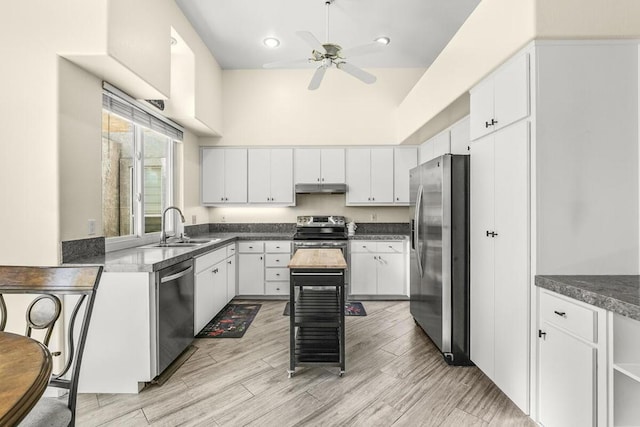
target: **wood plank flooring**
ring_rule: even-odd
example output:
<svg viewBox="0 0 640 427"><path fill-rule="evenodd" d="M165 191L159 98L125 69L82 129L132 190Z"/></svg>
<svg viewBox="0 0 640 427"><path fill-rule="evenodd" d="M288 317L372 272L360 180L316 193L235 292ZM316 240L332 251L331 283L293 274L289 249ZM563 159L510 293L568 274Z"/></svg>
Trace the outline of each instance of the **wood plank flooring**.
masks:
<svg viewBox="0 0 640 427"><path fill-rule="evenodd" d="M199 349L162 387L150 386L137 395L83 394L78 396L77 426L320 426L536 426L492 382L475 367L448 367L433 344L414 322L407 302L365 301L367 317L347 317L346 374L341 378L337 376L338 368L297 368L294 378L287 378L289 355L288 317L282 316L285 301L261 301L263 307L242 339L197 339L194 343Z"/></svg>

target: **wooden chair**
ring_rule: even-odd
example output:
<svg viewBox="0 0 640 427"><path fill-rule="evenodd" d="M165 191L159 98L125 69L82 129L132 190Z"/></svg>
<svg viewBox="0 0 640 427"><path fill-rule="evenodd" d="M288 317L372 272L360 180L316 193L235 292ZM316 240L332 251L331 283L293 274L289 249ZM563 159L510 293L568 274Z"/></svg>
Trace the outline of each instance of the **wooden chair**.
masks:
<svg viewBox="0 0 640 427"><path fill-rule="evenodd" d="M26 309L26 328L25 335L30 336L33 330L40 329L45 330L43 344L48 345L54 325L59 318L63 305L58 297L67 295L78 296L69 318L65 325L67 337L67 349L63 368L61 372L52 375L48 386L69 390L66 399L43 397L22 421L20 426L75 426L75 417L77 390L83 351L85 343L96 292L103 268L99 266L77 267L34 267L0 266L0 331L5 329L8 310L2 294L39 294ZM83 323L79 326L79 336L76 332L76 317L84 305ZM78 336L77 346L74 340Z"/></svg>

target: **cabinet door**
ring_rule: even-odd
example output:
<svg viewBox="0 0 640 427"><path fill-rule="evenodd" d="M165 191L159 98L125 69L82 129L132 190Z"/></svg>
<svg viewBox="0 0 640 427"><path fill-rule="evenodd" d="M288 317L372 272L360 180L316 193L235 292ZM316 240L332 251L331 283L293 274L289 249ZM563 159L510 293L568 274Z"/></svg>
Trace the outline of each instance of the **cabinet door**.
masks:
<svg viewBox="0 0 640 427"><path fill-rule="evenodd" d="M201 152L201 200L203 204L224 203L225 161L225 149L203 148Z"/></svg>
<svg viewBox="0 0 640 427"><path fill-rule="evenodd" d="M293 204L293 149L272 149L270 154L271 156L270 162L271 190L271 203L288 204Z"/></svg>
<svg viewBox="0 0 640 427"><path fill-rule="evenodd" d="M346 149L347 158L346 163L347 193L346 198L347 203L371 203L371 150L363 148Z"/></svg>
<svg viewBox="0 0 640 427"><path fill-rule="evenodd" d="M264 295L264 254L240 254L238 257L238 287L239 295Z"/></svg>
<svg viewBox="0 0 640 427"><path fill-rule="evenodd" d="M470 258L470 322L473 326L470 330L470 358L489 378L494 378L494 357L495 329L494 314L495 310L494 299L494 239L486 235L486 231L493 232L494 218L494 150L493 135L471 144L470 173L470 184L471 188L470 199Z"/></svg>
<svg viewBox="0 0 640 427"><path fill-rule="evenodd" d="M539 421L546 427L583 426L592 426L596 424L594 415L596 396L595 392L596 350L586 343L547 324L543 324L542 329L546 334L539 341Z"/></svg>
<svg viewBox="0 0 640 427"><path fill-rule="evenodd" d="M442 132L432 139L431 143L433 144L433 158L441 156L445 154L450 153L451 149L450 142L450 134L449 130Z"/></svg>
<svg viewBox="0 0 640 427"><path fill-rule="evenodd" d="M494 81L492 75L480 83L470 91L470 134L471 140L477 139L493 131L493 127L489 124L494 117Z"/></svg>
<svg viewBox="0 0 640 427"><path fill-rule="evenodd" d="M321 182L328 183L345 183L345 151L342 147L338 149L321 149Z"/></svg>
<svg viewBox="0 0 640 427"><path fill-rule="evenodd" d="M295 183L319 183L321 175L321 160L320 149L308 148L295 148Z"/></svg>
<svg viewBox="0 0 640 427"><path fill-rule="evenodd" d="M494 77L494 118L497 122L493 128L493 130L501 129L518 120L529 115L529 54L524 54L515 58L497 71Z"/></svg>
<svg viewBox="0 0 640 427"><path fill-rule="evenodd" d="M407 295L405 275L405 259L403 254L384 253L377 255L378 266L377 273L377 295Z"/></svg>
<svg viewBox="0 0 640 427"><path fill-rule="evenodd" d="M409 170L417 166L417 152L415 148L396 148L394 151L394 199L395 203L409 203Z"/></svg>
<svg viewBox="0 0 640 427"><path fill-rule="evenodd" d="M371 151L371 201L374 203L393 203L394 186L393 182L394 174L393 165L393 148L373 148Z"/></svg>
<svg viewBox="0 0 640 427"><path fill-rule="evenodd" d="M374 255L362 253L351 254L351 263L350 268L351 272L350 277L350 294L355 295L376 295L377 291L377 260L374 259Z"/></svg>
<svg viewBox="0 0 640 427"><path fill-rule="evenodd" d="M226 260L227 264L227 293L226 300L227 298L227 303L231 301L236 295L236 259L234 255Z"/></svg>
<svg viewBox="0 0 640 427"><path fill-rule="evenodd" d="M451 129L450 133L451 153L454 154L461 154L465 155L469 154L470 136L470 118L468 117L455 124Z"/></svg>
<svg viewBox="0 0 640 427"><path fill-rule="evenodd" d="M225 149L225 176L224 180L225 190L225 203L247 203L247 149Z"/></svg>
<svg viewBox="0 0 640 427"><path fill-rule="evenodd" d="M210 320L224 308L227 302L227 267L226 260L220 262L214 266L211 272L212 274L213 301L210 310L211 315Z"/></svg>
<svg viewBox="0 0 640 427"><path fill-rule="evenodd" d="M528 225L529 205L528 161L529 133L527 121L523 121L494 133L494 195L494 226L495 238L486 238L494 241L495 337L495 371L494 382L526 413L528 412L529 370L529 273L528 265L529 253L529 229Z"/></svg>
<svg viewBox="0 0 640 427"><path fill-rule="evenodd" d="M419 147L418 154L419 159L418 160L418 164L423 164L434 158L434 146L431 139L429 139L421 144Z"/></svg>
<svg viewBox="0 0 640 427"><path fill-rule="evenodd" d="M194 286L194 334L199 333L202 329L213 317L212 312L214 304L215 292L214 294L212 267L209 267L195 275Z"/></svg>
<svg viewBox="0 0 640 427"><path fill-rule="evenodd" d="M270 158L270 149L248 149L248 163L249 167L248 182L248 199L249 203L269 203L271 196L270 189L271 185L270 180L271 163Z"/></svg>

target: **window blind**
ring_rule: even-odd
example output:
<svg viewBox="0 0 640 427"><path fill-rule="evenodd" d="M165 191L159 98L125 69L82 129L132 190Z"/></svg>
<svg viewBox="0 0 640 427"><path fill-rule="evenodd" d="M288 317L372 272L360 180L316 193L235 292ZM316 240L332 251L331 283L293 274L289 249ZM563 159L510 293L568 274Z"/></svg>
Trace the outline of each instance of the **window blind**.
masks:
<svg viewBox="0 0 640 427"><path fill-rule="evenodd" d="M135 100L111 85L103 83L103 92L102 103L104 109L110 111L119 116L169 137L177 141L183 141L183 128L179 125L140 104Z"/></svg>

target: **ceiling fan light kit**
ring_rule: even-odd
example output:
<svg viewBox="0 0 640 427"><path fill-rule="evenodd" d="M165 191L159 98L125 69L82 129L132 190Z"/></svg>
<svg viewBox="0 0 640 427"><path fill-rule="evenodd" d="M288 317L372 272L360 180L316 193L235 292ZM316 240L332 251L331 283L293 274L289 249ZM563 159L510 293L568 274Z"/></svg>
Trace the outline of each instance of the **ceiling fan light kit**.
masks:
<svg viewBox="0 0 640 427"><path fill-rule="evenodd" d="M307 31L299 31L295 33L308 44L312 48L311 57L305 60L286 61L264 64L263 68L275 68L308 62L309 63L319 63L313 75L308 87L309 90L316 90L320 85L327 69L335 65L336 68L347 73L363 82L367 84L373 84L376 80L375 76L350 63L346 59L353 56L362 55L381 51L391 40L387 37L379 37L374 42L349 49L343 50L341 46L337 44L329 42L329 9L334 0L324 0L326 8L326 42L322 43L311 33Z"/></svg>

